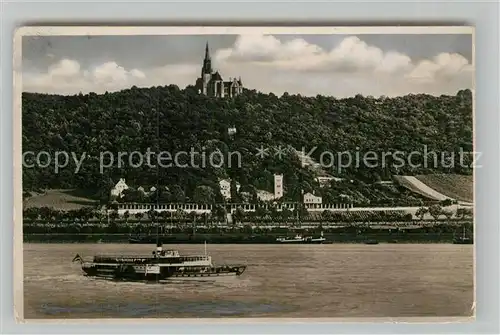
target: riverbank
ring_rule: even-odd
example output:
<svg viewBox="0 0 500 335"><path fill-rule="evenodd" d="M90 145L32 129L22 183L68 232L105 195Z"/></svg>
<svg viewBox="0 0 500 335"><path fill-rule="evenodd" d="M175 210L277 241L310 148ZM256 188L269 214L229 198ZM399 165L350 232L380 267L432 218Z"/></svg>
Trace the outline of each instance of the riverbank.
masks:
<svg viewBox="0 0 500 335"><path fill-rule="evenodd" d="M375 241L381 243L452 243L456 235L452 233L439 233L407 232L390 234L386 233L354 234L324 234L327 243L366 243L366 241ZM201 244L205 243L214 244L282 244L275 239L280 236L286 236L286 234L242 234L236 233L214 234L190 234L182 233L180 234L168 234L158 235L158 239L164 244ZM131 243L129 234L25 234L23 239L25 243ZM157 241L157 235L144 235L140 236L132 236L133 242L137 242L147 244L155 244ZM290 233L288 237L293 237Z"/></svg>

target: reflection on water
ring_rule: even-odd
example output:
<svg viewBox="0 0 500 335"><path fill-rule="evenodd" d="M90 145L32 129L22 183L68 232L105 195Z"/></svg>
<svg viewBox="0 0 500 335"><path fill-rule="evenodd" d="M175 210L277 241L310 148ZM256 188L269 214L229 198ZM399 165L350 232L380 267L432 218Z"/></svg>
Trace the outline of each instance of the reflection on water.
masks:
<svg viewBox="0 0 500 335"><path fill-rule="evenodd" d="M149 254L153 245L83 244L24 244L24 292L25 318L112 318L177 317L350 317L453 316L471 315L470 311L473 301L473 245L294 245L209 245L208 249L216 263L244 263L248 265L246 272L239 278L226 278L213 282L168 283L164 284L110 281L83 276L79 264L70 263L74 255L91 256L96 253L125 254ZM185 254L203 254L203 246L191 245L170 246Z"/></svg>

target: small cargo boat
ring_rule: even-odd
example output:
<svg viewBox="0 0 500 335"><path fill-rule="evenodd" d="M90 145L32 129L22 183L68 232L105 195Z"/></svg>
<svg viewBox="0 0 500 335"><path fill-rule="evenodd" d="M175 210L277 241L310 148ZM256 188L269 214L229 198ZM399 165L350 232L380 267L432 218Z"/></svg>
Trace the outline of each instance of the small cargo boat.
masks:
<svg viewBox="0 0 500 335"><path fill-rule="evenodd" d="M474 244L473 239L467 236L466 233L465 226L463 226L463 231L461 236L455 236L453 239L453 244Z"/></svg>
<svg viewBox="0 0 500 335"><path fill-rule="evenodd" d="M213 264L211 256L207 255L205 250L205 255L185 256L180 255L177 250L163 250L161 243L159 243L156 250L152 252L152 256L124 256L98 255L94 256L92 261L86 261L78 254L74 257L72 262L79 262L83 271L87 276L136 281L203 281L216 279L222 277L236 277L241 275L246 269L246 265L225 265L217 266Z"/></svg>
<svg viewBox="0 0 500 335"><path fill-rule="evenodd" d="M306 243L321 244L326 242L326 240L323 235L322 231L319 237L306 236L304 237L298 233L295 237L291 238L285 237L280 237L276 238L276 242L283 243L288 243L299 244Z"/></svg>

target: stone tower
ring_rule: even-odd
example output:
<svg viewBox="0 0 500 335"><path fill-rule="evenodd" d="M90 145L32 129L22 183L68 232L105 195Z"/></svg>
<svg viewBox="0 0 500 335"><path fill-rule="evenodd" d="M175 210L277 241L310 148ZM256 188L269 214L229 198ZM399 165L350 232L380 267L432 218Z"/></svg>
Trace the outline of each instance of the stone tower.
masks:
<svg viewBox="0 0 500 335"><path fill-rule="evenodd" d="M282 198L283 196L283 175L281 174L275 174L274 177L274 198L277 199Z"/></svg>

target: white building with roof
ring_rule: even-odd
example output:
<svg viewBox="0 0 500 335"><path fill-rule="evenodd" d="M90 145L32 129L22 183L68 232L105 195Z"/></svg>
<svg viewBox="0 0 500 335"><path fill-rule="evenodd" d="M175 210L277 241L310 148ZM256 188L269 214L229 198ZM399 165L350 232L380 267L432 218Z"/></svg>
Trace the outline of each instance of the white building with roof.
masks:
<svg viewBox="0 0 500 335"><path fill-rule="evenodd" d="M310 193L306 193L305 195L304 193L303 200L304 204L322 204L322 197L314 195L315 194Z"/></svg>
<svg viewBox="0 0 500 335"><path fill-rule="evenodd" d="M341 178L340 178L328 175L322 175L324 176L319 176L314 179L320 184L320 187L324 187L329 185L332 180L336 182L339 182L345 179Z"/></svg>
<svg viewBox="0 0 500 335"><path fill-rule="evenodd" d="M275 194L264 190L256 190L257 198L262 201L271 201L275 199Z"/></svg>
<svg viewBox="0 0 500 335"><path fill-rule="evenodd" d="M219 181L219 188L222 195L226 200L230 200L231 198L231 179L224 179ZM238 193L241 186L237 181L236 184L237 191Z"/></svg>
<svg viewBox="0 0 500 335"><path fill-rule="evenodd" d="M111 195L115 197L123 197L123 191L129 188L129 187L126 183L124 178L120 178L120 179L111 191Z"/></svg>

